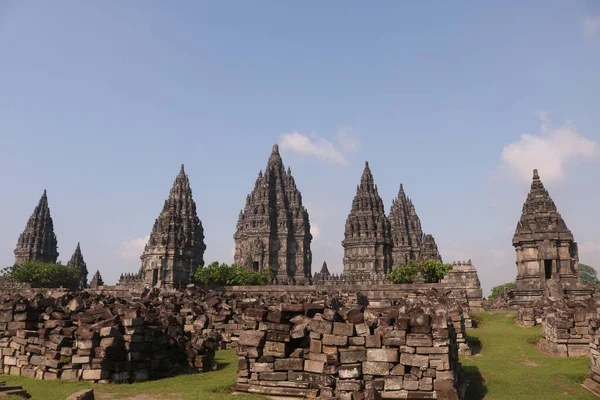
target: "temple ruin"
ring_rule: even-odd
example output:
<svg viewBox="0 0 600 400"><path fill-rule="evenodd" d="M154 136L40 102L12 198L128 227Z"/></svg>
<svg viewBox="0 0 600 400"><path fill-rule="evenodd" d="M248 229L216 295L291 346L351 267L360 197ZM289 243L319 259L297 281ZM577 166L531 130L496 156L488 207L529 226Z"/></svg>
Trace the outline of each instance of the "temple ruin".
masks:
<svg viewBox="0 0 600 400"><path fill-rule="evenodd" d="M523 305L530 304L546 296L558 297L576 295L589 295L590 291L579 283L578 259L578 248L572 233L567 227L554 202L542 183L537 170L534 170L531 188L523 207L522 214L515 231L512 242L517 254L517 269L516 288L509 293L510 305Z"/></svg>
<svg viewBox="0 0 600 400"><path fill-rule="evenodd" d="M67 264L67 266L77 268L80 272L79 289L83 289L87 288L87 278L88 274L87 265L83 257L80 246L79 242L71 258Z"/></svg>
<svg viewBox="0 0 600 400"><path fill-rule="evenodd" d="M31 261L37 261L49 263L56 263L59 254L57 248L57 239L54 230L53 222L50 213L46 191L44 190L43 194L29 219L23 232L19 237L17 245L14 251L15 257L15 264L19 264Z"/></svg>
<svg viewBox="0 0 600 400"><path fill-rule="evenodd" d="M312 257L310 246L312 238L308 213L302 203L302 197L289 168L285 170L277 145L274 145L264 173L260 171L253 190L247 197L245 208L240 213L235 234L235 251L234 260L235 264L259 271L271 267L276 283L291 283L302 284L310 282Z"/></svg>
<svg viewBox="0 0 600 400"><path fill-rule="evenodd" d="M390 223L385 213L383 202L380 196L368 163L366 162L356 194L352 203L352 207L345 224L345 237L342 243L344 250L344 256L343 260L344 274L348 275L369 273L374 274L388 274L392 267L392 239Z"/></svg>
<svg viewBox="0 0 600 400"><path fill-rule="evenodd" d="M393 266L401 265L405 265L412 261L422 261L430 259L442 260L433 236L424 234L422 229L420 220L416 212L413 202L405 193L403 185L401 184L397 198L393 200L389 216L393 245L392 252Z"/></svg>
<svg viewBox="0 0 600 400"><path fill-rule="evenodd" d="M204 265L204 252L206 248L202 224L196 213L196 204L193 199L189 179L182 164L180 172L176 178L168 198L165 202L162 211L155 222L147 244L141 257L142 263L140 274L145 285L172 288L182 287L192 282L193 276L198 268Z"/></svg>

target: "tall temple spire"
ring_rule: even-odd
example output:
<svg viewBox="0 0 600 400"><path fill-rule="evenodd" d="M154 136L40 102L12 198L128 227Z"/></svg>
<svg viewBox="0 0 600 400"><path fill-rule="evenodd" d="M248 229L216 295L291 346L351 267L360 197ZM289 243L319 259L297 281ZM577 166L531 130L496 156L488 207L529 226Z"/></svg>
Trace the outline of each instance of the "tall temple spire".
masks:
<svg viewBox="0 0 600 400"><path fill-rule="evenodd" d="M193 199L189 180L182 165L179 173L176 178L161 212L155 222L147 244L141 257L142 263L141 271L144 277L144 283L151 286L181 287L190 283L198 267L204 265L203 255L206 248L204 241L204 233L201 221L197 216L196 205Z"/></svg>
<svg viewBox="0 0 600 400"><path fill-rule="evenodd" d="M321 269L320 274L324 276L330 276L330 270L329 272L328 267L326 261L324 261Z"/></svg>
<svg viewBox="0 0 600 400"><path fill-rule="evenodd" d="M391 255L392 243L389 220L385 214L383 202L378 193L368 162L366 162L357 191L352 203L352 207L347 219L345 227L345 237L342 243L344 250L344 257L343 261L345 274L368 273L387 273L391 269L392 259Z"/></svg>
<svg viewBox="0 0 600 400"><path fill-rule="evenodd" d="M236 264L257 270L272 268L277 283L292 283L303 284L310 281L312 257L310 246L312 239L308 212L302 203L302 197L289 168L286 172L276 143L272 148L264 174L260 172L253 189L247 198L245 207L239 216L235 235L235 251L234 260Z"/></svg>
<svg viewBox="0 0 600 400"><path fill-rule="evenodd" d="M39 202L28 221L24 231L20 236L15 251L15 264L18 264L30 261L38 261L50 263L56 263L59 254L57 248L57 241L49 208L46 190L44 190Z"/></svg>
<svg viewBox="0 0 600 400"><path fill-rule="evenodd" d="M78 268L80 272L80 276L79 289L87 288L87 279L88 273L87 266L84 260L81 250L79 241L75 250L71 258L67 264L70 267L74 267Z"/></svg>
<svg viewBox="0 0 600 400"><path fill-rule="evenodd" d="M434 239L432 235L424 235L419 218L417 214L412 200L406 194L401 183L397 198L393 200L389 216L393 241L393 265L405 265L411 261L416 261L432 259L441 260L441 257Z"/></svg>

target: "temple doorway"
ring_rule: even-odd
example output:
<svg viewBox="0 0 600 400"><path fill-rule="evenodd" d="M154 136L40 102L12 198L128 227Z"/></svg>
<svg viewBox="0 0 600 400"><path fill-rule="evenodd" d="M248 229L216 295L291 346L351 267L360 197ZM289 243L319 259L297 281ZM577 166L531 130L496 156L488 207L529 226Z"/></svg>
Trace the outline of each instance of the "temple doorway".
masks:
<svg viewBox="0 0 600 400"><path fill-rule="evenodd" d="M552 278L552 260L544 260L545 279L548 280Z"/></svg>

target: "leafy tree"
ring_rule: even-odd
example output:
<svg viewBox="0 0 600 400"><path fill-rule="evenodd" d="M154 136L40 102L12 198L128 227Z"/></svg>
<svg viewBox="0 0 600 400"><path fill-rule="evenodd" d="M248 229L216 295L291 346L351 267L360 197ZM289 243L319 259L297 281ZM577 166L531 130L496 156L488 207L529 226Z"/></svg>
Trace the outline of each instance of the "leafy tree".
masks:
<svg viewBox="0 0 600 400"><path fill-rule="evenodd" d="M424 277L425 283L436 283L440 282L443 278L452 268L452 264L444 264L440 261L431 259L420 263Z"/></svg>
<svg viewBox="0 0 600 400"><path fill-rule="evenodd" d="M402 265L394 267L388 276L388 278L392 283L399 284L413 283L415 276L419 270L422 272L425 283L439 283L443 278L452 268L452 264L444 264L437 260L416 261L411 261L406 265Z"/></svg>
<svg viewBox="0 0 600 400"><path fill-rule="evenodd" d="M197 270L195 274L195 283L200 285L215 286L250 285L268 285L271 281L271 276L270 271L264 271L260 272L235 265L229 265L224 263L220 264L216 261L206 266Z"/></svg>
<svg viewBox="0 0 600 400"><path fill-rule="evenodd" d="M488 302L492 302L497 299L502 297L507 291L516 287L515 283L510 282L504 284L493 287L490 296L487 297Z"/></svg>
<svg viewBox="0 0 600 400"><path fill-rule="evenodd" d="M66 266L59 263L46 263L38 261L31 261L5 268L0 272L2 276L11 281L23 283L28 283L35 288L55 288L62 287L74 289L78 287L80 276L80 272L79 268Z"/></svg>
<svg viewBox="0 0 600 400"><path fill-rule="evenodd" d="M397 284L407 284L412 283L417 271L417 264L413 262L410 262L406 265L401 265L394 267L390 273L388 274L388 278L392 283Z"/></svg>
<svg viewBox="0 0 600 400"><path fill-rule="evenodd" d="M598 279L597 272L594 268L586 264L579 263L579 268L580 282L587 285L596 285L600 284L600 280Z"/></svg>

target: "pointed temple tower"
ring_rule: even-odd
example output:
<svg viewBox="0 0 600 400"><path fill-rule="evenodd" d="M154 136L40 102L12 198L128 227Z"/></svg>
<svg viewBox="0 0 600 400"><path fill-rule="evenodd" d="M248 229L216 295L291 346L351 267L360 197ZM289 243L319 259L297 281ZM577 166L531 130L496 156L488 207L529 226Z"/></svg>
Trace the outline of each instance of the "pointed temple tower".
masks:
<svg viewBox="0 0 600 400"><path fill-rule="evenodd" d="M80 272L80 276L79 289L83 289L87 288L87 279L88 273L87 266L82 255L80 247L80 243L78 243L76 248L71 258L67 264L67 266L72 267L77 267Z"/></svg>
<svg viewBox="0 0 600 400"><path fill-rule="evenodd" d="M234 263L260 271L270 267L275 275L274 283L283 284L291 283L302 284L310 282L312 257L310 246L312 238L308 213L302 203L302 198L289 169L285 169L276 143L272 149L264 174L260 171L252 192L247 196L245 208L240 213L235 234L235 248Z"/></svg>
<svg viewBox="0 0 600 400"><path fill-rule="evenodd" d="M554 202L540 180L537 170L534 170L531 188L523 207L522 214L513 237L513 245L516 249L517 259L517 268L516 289L509 293L511 305L527 304L539 299L545 295L560 297L567 295L585 295L589 294L579 283L578 258L578 248L572 233L567 227Z"/></svg>
<svg viewBox="0 0 600 400"><path fill-rule="evenodd" d="M179 174L176 178L174 184L159 216L155 222L148 242L141 257L142 263L141 272L145 285L173 288L183 287L191 282L192 278L198 267L204 265L203 257L205 249L203 228L196 211L196 205L193 199L189 180L182 165Z"/></svg>
<svg viewBox="0 0 600 400"><path fill-rule="evenodd" d="M100 270L97 270L92 279L90 283L90 287L91 289L95 289L99 287L100 286L104 286L104 283L101 275L99 271Z"/></svg>
<svg viewBox="0 0 600 400"><path fill-rule="evenodd" d="M344 268L344 274L350 275L357 274L387 274L392 268L392 239L389 221L385 213L383 202L378 193L368 162L366 162L362 177L352 204L352 208L348 216L345 227L345 237L342 243L344 250L343 264Z"/></svg>
<svg viewBox="0 0 600 400"><path fill-rule="evenodd" d="M39 261L49 263L56 263L59 254L57 250L57 239L53 227L53 222L50 213L46 191L44 190L43 194L36 208L28 221L24 231L20 236L15 251L15 264L19 264L31 261Z"/></svg>
<svg viewBox="0 0 600 400"><path fill-rule="evenodd" d="M441 257L434 239L432 235L424 235L421 227L421 223L411 199L407 197L401 183L397 199L393 200L389 215L393 244L392 256L393 260L393 266L400 265L405 265L411 261L416 261L432 259L441 260Z"/></svg>

